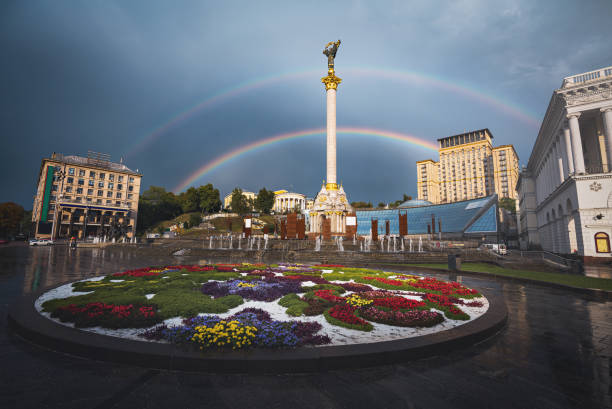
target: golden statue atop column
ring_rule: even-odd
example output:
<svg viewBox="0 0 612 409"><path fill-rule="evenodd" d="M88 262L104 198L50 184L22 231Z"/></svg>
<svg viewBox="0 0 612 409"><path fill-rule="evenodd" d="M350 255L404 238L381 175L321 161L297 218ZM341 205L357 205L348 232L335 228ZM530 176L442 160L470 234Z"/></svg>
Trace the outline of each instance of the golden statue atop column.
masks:
<svg viewBox="0 0 612 409"><path fill-rule="evenodd" d="M324 220L330 219L331 223L331 233L338 235L346 233L346 216L352 210L342 186L337 184L336 165L336 95L338 86L342 80L335 75L334 61L341 41L329 42L322 52L328 59L328 75L320 79L325 86L327 102L327 130L326 159L327 181L323 183L322 187L315 200L313 208L310 214L310 233L322 233Z"/></svg>

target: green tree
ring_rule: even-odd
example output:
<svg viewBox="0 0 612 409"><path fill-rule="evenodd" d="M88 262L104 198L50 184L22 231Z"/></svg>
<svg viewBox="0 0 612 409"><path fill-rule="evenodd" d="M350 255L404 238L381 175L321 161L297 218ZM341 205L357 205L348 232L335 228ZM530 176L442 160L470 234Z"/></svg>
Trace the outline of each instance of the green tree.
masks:
<svg viewBox="0 0 612 409"><path fill-rule="evenodd" d="M355 201L356 202L352 202L351 205L354 208L372 208L372 204L371 202Z"/></svg>
<svg viewBox="0 0 612 409"><path fill-rule="evenodd" d="M138 221L137 225L139 231L144 231L150 228L160 221L168 220L174 218L182 213L182 207L178 198L172 192L168 192L162 187L151 186L148 190L144 191L140 197L138 211Z"/></svg>
<svg viewBox="0 0 612 409"><path fill-rule="evenodd" d="M275 195L273 191L269 191L264 186L259 192L254 202L254 207L257 211L265 214L269 214L274 204Z"/></svg>
<svg viewBox="0 0 612 409"><path fill-rule="evenodd" d="M188 222L189 226L194 227L199 226L202 220L201 216L198 214L191 214Z"/></svg>
<svg viewBox="0 0 612 409"><path fill-rule="evenodd" d="M379 202L378 205L379 208L383 208L387 205L383 202Z"/></svg>
<svg viewBox="0 0 612 409"><path fill-rule="evenodd" d="M18 233L20 225L24 217L25 212L22 206L12 202L6 202L0 204L0 235L5 237L14 235Z"/></svg>
<svg viewBox="0 0 612 409"><path fill-rule="evenodd" d="M183 213L186 213L200 211L200 199L199 190L193 187L191 187L184 192L179 195L179 200Z"/></svg>
<svg viewBox="0 0 612 409"><path fill-rule="evenodd" d="M209 183L209 184L198 187L199 203L199 207L202 212L207 214L214 213L218 212L221 208L222 203L221 203L219 190L215 189L213 185Z"/></svg>
<svg viewBox="0 0 612 409"><path fill-rule="evenodd" d="M501 198L499 201L499 207L503 208L509 211L514 214L516 213L516 200L511 198Z"/></svg>
<svg viewBox="0 0 612 409"><path fill-rule="evenodd" d="M246 196L244 196L241 189L237 187L233 190L231 198L231 207L232 211L242 216L248 213L252 209Z"/></svg>

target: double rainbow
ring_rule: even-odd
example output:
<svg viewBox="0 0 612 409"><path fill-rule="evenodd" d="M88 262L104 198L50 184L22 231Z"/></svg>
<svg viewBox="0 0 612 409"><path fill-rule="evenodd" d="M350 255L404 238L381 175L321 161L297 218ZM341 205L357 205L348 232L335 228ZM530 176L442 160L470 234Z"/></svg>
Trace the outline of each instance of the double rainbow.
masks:
<svg viewBox="0 0 612 409"><path fill-rule="evenodd" d="M430 86L448 91L485 104L538 130L539 122L536 116L528 113L522 108L510 102L480 90L470 85L460 83L455 80L412 71L404 71L389 69L354 67L348 67L341 69L344 74L378 79L382 78L393 81L406 82L413 84ZM221 103L229 99L254 90L283 81L289 81L304 78L319 78L322 70L310 70L284 73L253 79L222 90L207 97L203 100L179 112L163 123L136 140L130 149L126 152L125 156L129 157L141 151L147 146L169 130L177 126L206 109Z"/></svg>

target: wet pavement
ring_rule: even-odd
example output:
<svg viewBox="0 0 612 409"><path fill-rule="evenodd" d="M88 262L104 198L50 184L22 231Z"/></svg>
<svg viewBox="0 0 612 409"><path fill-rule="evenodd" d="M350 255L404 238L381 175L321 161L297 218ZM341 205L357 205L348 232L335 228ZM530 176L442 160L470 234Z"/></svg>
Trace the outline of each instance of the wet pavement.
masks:
<svg viewBox="0 0 612 409"><path fill-rule="evenodd" d="M42 247L13 246L0 248L0 408L199 408L363 408L612 408L612 302L604 302L564 290L465 276L460 278L467 286L486 289L502 297L508 309L508 326L496 337L474 346L439 357L361 370L347 370L316 374L290 375L221 375L160 371L87 360L48 351L30 344L7 331L7 306L19 295L63 282L149 265L184 263L198 263L198 258L165 256L162 251L146 255L127 248L70 250L65 247Z"/></svg>

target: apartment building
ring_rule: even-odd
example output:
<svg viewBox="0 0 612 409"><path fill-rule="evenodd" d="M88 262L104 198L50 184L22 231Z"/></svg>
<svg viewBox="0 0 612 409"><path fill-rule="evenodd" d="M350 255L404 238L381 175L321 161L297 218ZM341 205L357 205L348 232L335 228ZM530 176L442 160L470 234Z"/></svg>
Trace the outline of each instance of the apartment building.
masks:
<svg viewBox="0 0 612 409"><path fill-rule="evenodd" d="M518 177L518 157L512 145L505 145L494 148L492 142L493 136L487 128L438 139L439 147L439 161L435 162L431 159L417 161L417 189L418 199L429 201L434 204L443 203L449 203L489 196L497 194L499 198L518 198L515 188Z"/></svg>

